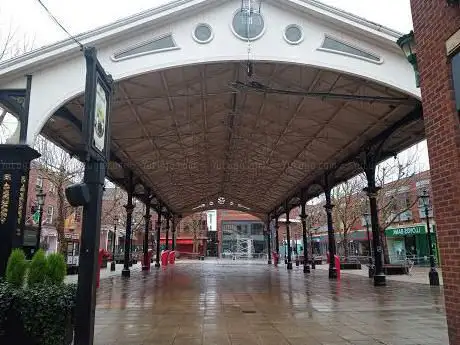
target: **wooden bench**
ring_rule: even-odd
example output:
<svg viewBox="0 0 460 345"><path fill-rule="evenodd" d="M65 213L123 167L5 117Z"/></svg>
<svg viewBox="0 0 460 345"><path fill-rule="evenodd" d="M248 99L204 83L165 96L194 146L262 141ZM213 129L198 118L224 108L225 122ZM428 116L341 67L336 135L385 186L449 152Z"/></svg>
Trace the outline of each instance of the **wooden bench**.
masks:
<svg viewBox="0 0 460 345"><path fill-rule="evenodd" d="M384 273L387 275L403 275L408 274L408 268L406 265L402 264L384 264L383 267Z"/></svg>
<svg viewBox="0 0 460 345"><path fill-rule="evenodd" d="M361 270L362 268L361 263L357 262L341 262L340 265L341 270Z"/></svg>
<svg viewBox="0 0 460 345"><path fill-rule="evenodd" d="M360 270L361 268L361 264L358 258L353 256L345 258L346 257L343 257L341 258L340 267L342 270Z"/></svg>
<svg viewBox="0 0 460 345"><path fill-rule="evenodd" d="M321 257L315 257L314 260L315 265L321 265L323 260L322 259ZM299 260L301 265L305 264L304 263L304 257L302 254L300 257L299 255ZM308 264L311 264L312 262L312 261L310 258L308 261Z"/></svg>

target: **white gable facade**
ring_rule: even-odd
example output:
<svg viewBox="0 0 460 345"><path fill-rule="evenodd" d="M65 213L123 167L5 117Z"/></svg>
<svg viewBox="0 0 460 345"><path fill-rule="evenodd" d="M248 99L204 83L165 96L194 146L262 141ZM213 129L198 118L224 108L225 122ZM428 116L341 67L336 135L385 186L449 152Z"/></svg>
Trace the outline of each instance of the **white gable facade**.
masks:
<svg viewBox="0 0 460 345"><path fill-rule="evenodd" d="M250 41L238 35L238 29L232 23L241 6L241 0L179 0L76 37L83 45L96 47L101 64L116 82L142 74L191 65L253 60L257 74L257 62L271 62L293 65L311 66L361 78L366 81L371 81L415 98L420 98L420 92L415 86L413 70L396 44L399 33L312 0L263 0L261 15L264 24L254 27L256 37ZM30 101L27 143L32 145L45 124L57 109L83 93L85 84L85 60L78 46L70 39L0 64L0 89L24 89L26 84L25 75L33 75ZM177 83L183 78L178 74Z"/></svg>

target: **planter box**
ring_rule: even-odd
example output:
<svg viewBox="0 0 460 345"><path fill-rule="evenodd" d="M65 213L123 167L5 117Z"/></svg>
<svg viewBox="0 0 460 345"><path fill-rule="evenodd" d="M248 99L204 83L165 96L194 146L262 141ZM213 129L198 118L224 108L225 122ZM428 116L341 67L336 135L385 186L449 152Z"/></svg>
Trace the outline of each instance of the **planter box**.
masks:
<svg viewBox="0 0 460 345"><path fill-rule="evenodd" d="M4 334L0 334L0 344L7 344L30 345L41 345L42 343L33 337L29 336L25 330L21 317L14 312L10 310L5 325ZM65 329L65 339L62 345L71 345L73 341L74 331L74 325L69 321ZM69 320L71 319L69 314Z"/></svg>
<svg viewBox="0 0 460 345"><path fill-rule="evenodd" d="M0 344L27 345L41 345L53 343L59 345L71 345L73 341L74 329L74 312L76 293L76 286L72 285L48 285L44 284L31 288L17 289L5 283L0 283L1 294L0 295Z"/></svg>
<svg viewBox="0 0 460 345"><path fill-rule="evenodd" d="M341 263L340 266L341 270L361 270L361 268L362 268L360 263Z"/></svg>

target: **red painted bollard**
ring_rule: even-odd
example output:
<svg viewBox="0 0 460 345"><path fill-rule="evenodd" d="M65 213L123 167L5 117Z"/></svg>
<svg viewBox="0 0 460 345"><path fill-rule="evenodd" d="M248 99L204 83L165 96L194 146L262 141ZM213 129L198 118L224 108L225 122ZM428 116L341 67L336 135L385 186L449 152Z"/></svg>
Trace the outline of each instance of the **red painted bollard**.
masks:
<svg viewBox="0 0 460 345"><path fill-rule="evenodd" d="M97 272L96 283L96 287L99 288L100 282L100 271L103 259L104 254L104 250L103 249L99 249L98 256L98 265Z"/></svg>
<svg viewBox="0 0 460 345"><path fill-rule="evenodd" d="M340 271L341 273L340 266L340 259L338 255L336 255L334 256L335 262L335 266L337 274L337 279L340 280L341 275Z"/></svg>
<svg viewBox="0 0 460 345"><path fill-rule="evenodd" d="M168 262L169 250L166 250L161 253L161 265L163 266L167 266L168 264Z"/></svg>
<svg viewBox="0 0 460 345"><path fill-rule="evenodd" d="M150 271L151 263L152 251L148 251L145 255L145 253L143 254L142 265L142 270L146 271Z"/></svg>
<svg viewBox="0 0 460 345"><path fill-rule="evenodd" d="M170 251L169 254L169 263L171 264L175 264L175 251Z"/></svg>

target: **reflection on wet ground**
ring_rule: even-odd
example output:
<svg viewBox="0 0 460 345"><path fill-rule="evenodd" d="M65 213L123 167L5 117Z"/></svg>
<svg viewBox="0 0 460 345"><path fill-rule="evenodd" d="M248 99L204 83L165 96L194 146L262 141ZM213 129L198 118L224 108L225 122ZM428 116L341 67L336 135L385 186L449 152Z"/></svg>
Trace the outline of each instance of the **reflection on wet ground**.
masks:
<svg viewBox="0 0 460 345"><path fill-rule="evenodd" d="M368 278L357 276L346 276L339 282L329 281L326 270L317 270L305 275L300 267L294 267L293 271L288 272L283 265L277 268L263 264L240 264L220 262L198 262L189 261L147 273L139 271L132 272L131 278L112 277L102 280L97 299L95 345L127 344L132 345L156 344L193 345L263 344L268 345L340 345L383 345L444 345L448 344L442 290L425 285L389 281L386 288L375 288Z"/></svg>

